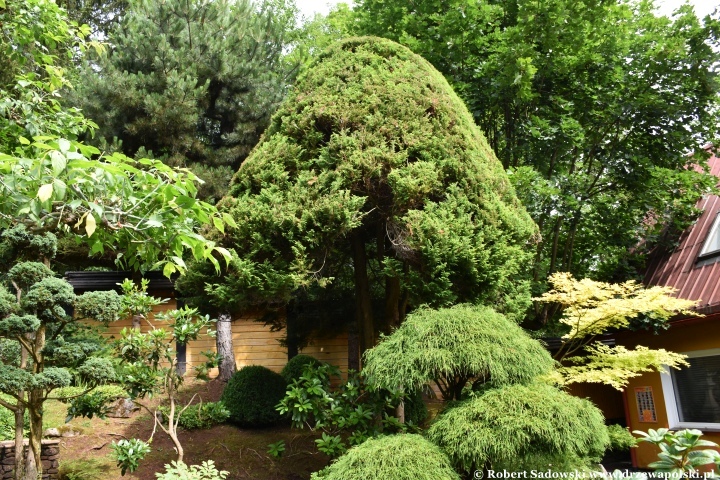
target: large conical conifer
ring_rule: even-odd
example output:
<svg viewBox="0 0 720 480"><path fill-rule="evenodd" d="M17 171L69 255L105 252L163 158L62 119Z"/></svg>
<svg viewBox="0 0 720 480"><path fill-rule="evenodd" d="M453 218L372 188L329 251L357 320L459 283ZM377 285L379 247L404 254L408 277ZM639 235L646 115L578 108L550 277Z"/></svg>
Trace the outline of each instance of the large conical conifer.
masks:
<svg viewBox="0 0 720 480"><path fill-rule="evenodd" d="M503 313L518 315L529 303L527 283L519 281L528 265L528 243L534 241L535 225L517 199L503 169L465 107L442 76L426 61L394 42L376 38L352 38L330 47L307 71L273 118L264 138L240 168L222 205L240 227L226 234L225 245L235 248L240 257L233 265L234 272L211 289L215 296L241 305L265 302L285 303L299 287L344 283L355 292L363 348L372 347L382 316L386 325L398 325L408 310L421 304L446 305L461 301L490 304Z"/></svg>

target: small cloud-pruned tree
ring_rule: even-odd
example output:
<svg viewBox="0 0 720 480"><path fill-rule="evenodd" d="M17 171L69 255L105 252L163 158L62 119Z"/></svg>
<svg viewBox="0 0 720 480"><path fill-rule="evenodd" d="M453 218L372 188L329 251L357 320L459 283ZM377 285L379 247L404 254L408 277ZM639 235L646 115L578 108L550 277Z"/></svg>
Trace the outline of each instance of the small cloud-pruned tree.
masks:
<svg viewBox="0 0 720 480"><path fill-rule="evenodd" d="M391 389L401 385L407 390L416 390L431 381L436 383L445 400L459 400L463 390L469 382L483 383L494 387L518 383L531 383L536 377L549 373L553 367L553 360L540 343L533 339L516 324L487 306L458 305L453 307L436 310L424 308L411 313L402 325L390 335L382 338L377 346L366 352L364 373L371 384Z"/></svg>
<svg viewBox="0 0 720 480"><path fill-rule="evenodd" d="M342 480L346 479L383 480L402 480L411 478L415 480L460 480L459 476L453 469L447 457L438 447L419 435L411 434L401 434L370 439L350 450L329 466L311 476L312 480Z"/></svg>
<svg viewBox="0 0 720 480"><path fill-rule="evenodd" d="M116 320L121 309L120 297L115 291L87 293L76 297L72 286L66 281L56 277L54 272L43 262L22 260L22 253L34 254L32 246L39 247L48 255L40 258L48 264L55 249L55 238L54 234L33 235L25 231L25 227L19 226L3 232L0 247L3 257L16 255L20 257L2 277L0 288L0 338L20 344L19 355L0 365L0 392L11 396L12 401L0 400L0 405L15 413L15 478L36 478L42 470L40 453L43 423L43 405L49 398L61 398L52 395L56 389L71 385L74 373L88 388L114 380L115 372L109 359L92 355L87 343L72 343L71 338L73 325L80 319L88 318L105 323ZM27 459L23 459L24 417L26 410L29 418L29 453Z"/></svg>
<svg viewBox="0 0 720 480"><path fill-rule="evenodd" d="M609 443L609 439L602 414L591 402L570 395L550 385L537 382L527 385L507 385L482 392L446 410L427 432L427 438L447 453L457 468L468 472L481 469L508 469L515 471L550 468L556 470L581 468L587 466L590 460L599 459Z"/></svg>
<svg viewBox="0 0 720 480"><path fill-rule="evenodd" d="M660 349L651 349L639 345L633 350L621 345L611 347L594 341L597 336L612 330L628 327L633 320L643 317L655 328L668 328L670 318L678 314L689 315L699 315L691 310L698 302L673 297L675 291L672 287L655 286L647 288L633 281L616 284L595 281L588 279L576 280L570 273L555 273L548 279L553 288L535 300L559 304L564 311L560 320L567 332L562 337L562 345L555 355L556 360L564 363L557 371L557 380L564 384L589 382L607 384L622 391L629 379L651 371L663 371L664 366L677 368L681 365L687 365L683 355Z"/></svg>

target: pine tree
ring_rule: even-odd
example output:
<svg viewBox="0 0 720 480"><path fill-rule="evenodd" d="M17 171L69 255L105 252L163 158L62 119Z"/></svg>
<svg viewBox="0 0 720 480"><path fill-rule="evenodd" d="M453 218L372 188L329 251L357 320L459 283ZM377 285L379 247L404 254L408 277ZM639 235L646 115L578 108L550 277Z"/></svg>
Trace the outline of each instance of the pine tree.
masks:
<svg viewBox="0 0 720 480"><path fill-rule="evenodd" d="M286 61L283 51L289 48L296 15L294 4L280 0L255 3L249 0L165 1L138 0L130 2L119 24L109 35L110 51L87 67L77 87L75 101L99 126L99 138L131 156L146 150L176 166L190 166L207 183L200 195L204 198L220 198L233 173L258 140L277 105L282 99L297 70L300 60Z"/></svg>

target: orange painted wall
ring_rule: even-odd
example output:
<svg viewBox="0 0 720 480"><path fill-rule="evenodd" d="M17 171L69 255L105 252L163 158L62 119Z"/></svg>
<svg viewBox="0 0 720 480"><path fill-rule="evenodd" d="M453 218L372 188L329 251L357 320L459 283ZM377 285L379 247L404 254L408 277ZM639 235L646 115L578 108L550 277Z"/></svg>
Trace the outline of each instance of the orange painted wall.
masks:
<svg viewBox="0 0 720 480"><path fill-rule="evenodd" d="M713 326L720 318L720 314L699 319L692 319L675 323L668 330L656 335L646 332L626 332L616 338L618 343L629 348L641 345L653 348L663 348L667 350L682 353L693 351L720 348L720 336L717 332L717 326ZM653 372L631 379L625 392L628 407L629 419L628 425L631 431L664 428L669 428L666 404L663 394L660 374ZM641 422L636 395L636 388L651 387L656 411L656 422ZM656 460L658 449L652 445L644 443L635 449L633 454L635 466L644 467ZM720 432L709 432L704 432L707 439L720 444Z"/></svg>

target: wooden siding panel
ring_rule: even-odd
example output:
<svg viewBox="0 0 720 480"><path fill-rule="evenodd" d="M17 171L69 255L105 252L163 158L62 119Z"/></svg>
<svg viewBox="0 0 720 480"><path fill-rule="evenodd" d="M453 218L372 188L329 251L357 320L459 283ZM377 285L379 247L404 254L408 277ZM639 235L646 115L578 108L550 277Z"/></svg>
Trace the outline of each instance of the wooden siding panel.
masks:
<svg viewBox="0 0 720 480"><path fill-rule="evenodd" d="M261 314L255 315L243 315L232 322L232 334L236 365L238 369L248 365L261 365L278 372L287 364L287 350L279 342L285 336L285 331L271 331L270 327L256 320ZM300 352L340 367L344 373L347 369L347 334L333 338L316 340ZM216 352L215 338L204 337L196 341L189 342L186 351L187 373L194 374L193 367L204 363L207 359L202 355L203 351ZM109 325L102 333L107 339L118 339L123 328L131 328L132 320L128 318ZM155 307L154 313L176 308L176 300L172 300L167 304ZM155 321L152 314L150 320L156 328L163 328L167 323ZM141 332L147 332L152 327L145 321L141 327ZM217 369L212 369L209 373L211 377L217 376ZM96 321L86 323L99 325Z"/></svg>

